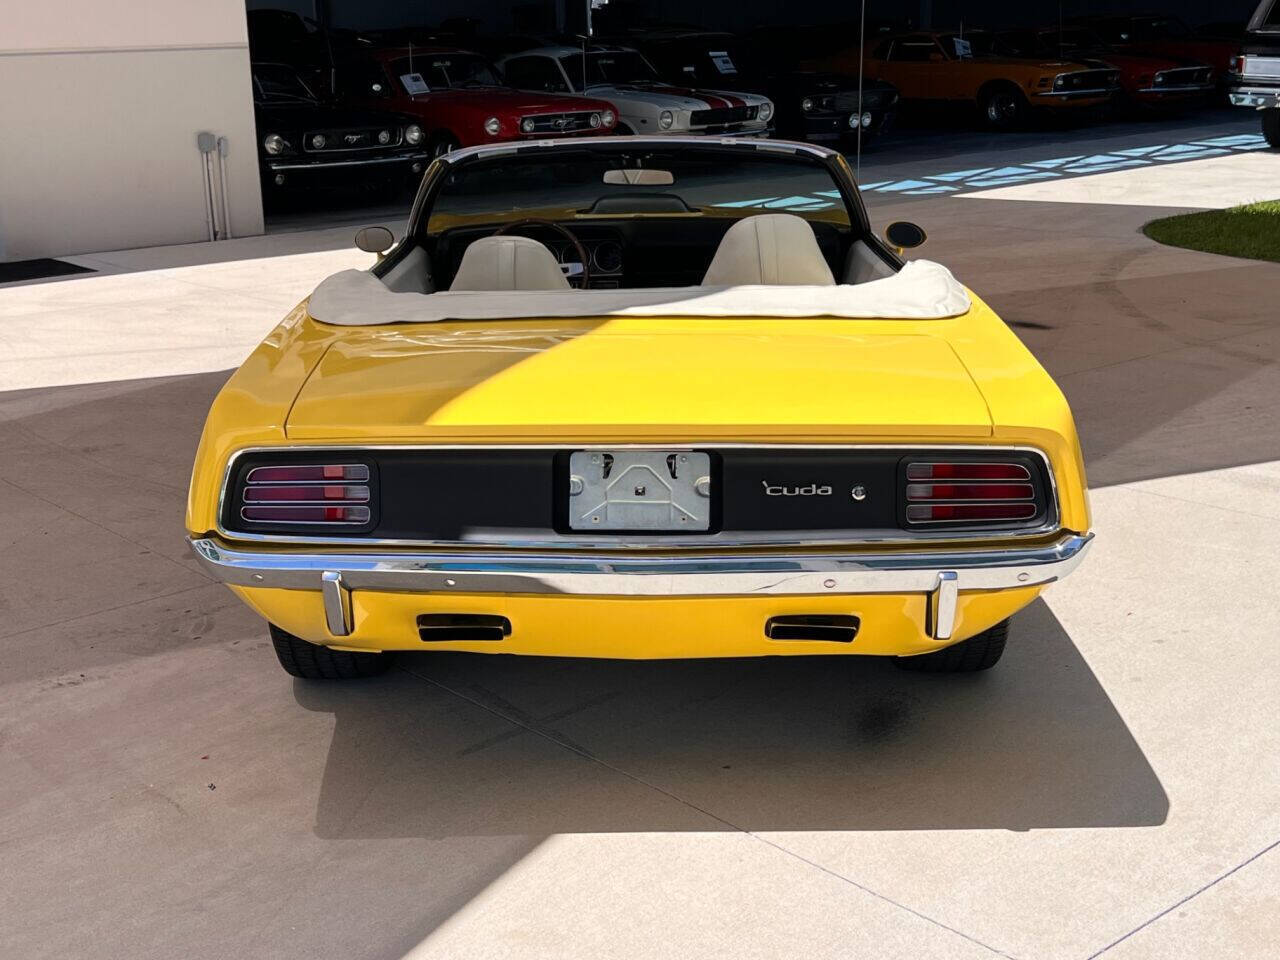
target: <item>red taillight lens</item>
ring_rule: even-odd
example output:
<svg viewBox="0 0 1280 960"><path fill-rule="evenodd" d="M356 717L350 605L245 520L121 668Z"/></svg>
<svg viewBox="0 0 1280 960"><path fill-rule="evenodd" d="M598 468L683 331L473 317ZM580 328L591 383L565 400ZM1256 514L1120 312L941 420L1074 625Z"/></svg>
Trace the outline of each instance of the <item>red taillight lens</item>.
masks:
<svg viewBox="0 0 1280 960"><path fill-rule="evenodd" d="M370 466L363 464L301 464L297 465L273 465L253 467L246 474L240 497L240 516L242 520L257 523L298 524L334 524L361 525L369 523L371 516Z"/></svg>
<svg viewBox="0 0 1280 960"><path fill-rule="evenodd" d="M313 502L344 501L360 503L367 503L369 499L369 487L323 484L314 485L293 485L249 486L244 490L244 499L246 503Z"/></svg>
<svg viewBox="0 0 1280 960"><path fill-rule="evenodd" d="M907 520L914 522L1005 521L1011 521L1032 519L1037 514L1037 508L1034 503L1010 503L1008 504L912 504L907 506Z"/></svg>
<svg viewBox="0 0 1280 960"><path fill-rule="evenodd" d="M977 461L941 461L937 462L911 462L906 465L905 518L911 524L948 523L1004 523L1034 520L1041 512L1030 468L1024 463Z"/></svg>
<svg viewBox="0 0 1280 960"><path fill-rule="evenodd" d="M364 524L370 520L370 511L368 507L361 506L285 505L271 506L246 506L242 508L241 515L245 520L281 523L339 523Z"/></svg>
<svg viewBox="0 0 1280 960"><path fill-rule="evenodd" d="M934 484L914 483L907 486L907 497L908 501L925 500L1032 500L1034 493L1031 483L960 483Z"/></svg>
<svg viewBox="0 0 1280 960"><path fill-rule="evenodd" d="M995 463L913 462L907 466L907 478L912 481L925 480L1030 480L1030 472L1024 465L1009 463Z"/></svg>
<svg viewBox="0 0 1280 960"><path fill-rule="evenodd" d="M251 469L246 479L247 484L295 483L336 482L344 481L367 482L369 478L369 466L362 464L264 466Z"/></svg>

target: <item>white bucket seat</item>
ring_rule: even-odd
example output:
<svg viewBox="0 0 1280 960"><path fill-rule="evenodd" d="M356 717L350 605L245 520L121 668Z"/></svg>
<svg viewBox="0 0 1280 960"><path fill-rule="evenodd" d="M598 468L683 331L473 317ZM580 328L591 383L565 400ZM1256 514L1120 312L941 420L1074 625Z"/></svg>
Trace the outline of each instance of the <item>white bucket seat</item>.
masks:
<svg viewBox="0 0 1280 960"><path fill-rule="evenodd" d="M766 214L747 217L735 223L724 235L703 280L703 286L772 285L834 285L835 281L829 266L818 245L813 230L804 219L791 214Z"/></svg>

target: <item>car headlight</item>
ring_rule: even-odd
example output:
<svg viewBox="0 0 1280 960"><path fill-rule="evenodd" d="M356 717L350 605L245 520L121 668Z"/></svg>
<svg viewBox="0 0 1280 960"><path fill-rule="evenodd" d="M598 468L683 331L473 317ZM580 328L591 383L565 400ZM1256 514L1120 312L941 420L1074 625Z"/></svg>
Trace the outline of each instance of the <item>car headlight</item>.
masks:
<svg viewBox="0 0 1280 960"><path fill-rule="evenodd" d="M606 110L600 113L602 125L606 127L612 127L616 121L616 114L611 110Z"/></svg>
<svg viewBox="0 0 1280 960"><path fill-rule="evenodd" d="M674 118L672 111L664 110L659 114L658 124L659 128L664 130L669 129L673 126Z"/></svg>
<svg viewBox="0 0 1280 960"><path fill-rule="evenodd" d="M282 136L275 134L268 134L263 141L263 147L267 154L274 156L282 153L286 147L286 143Z"/></svg>
<svg viewBox="0 0 1280 960"><path fill-rule="evenodd" d="M868 128L872 125L873 117L870 112L864 112L861 117L861 126L864 128Z"/></svg>
<svg viewBox="0 0 1280 960"><path fill-rule="evenodd" d="M325 145L327 141L323 134L316 134L311 137L310 143L312 148L318 150L322 149Z"/></svg>
<svg viewBox="0 0 1280 960"><path fill-rule="evenodd" d="M525 133L533 133L536 127L536 121L531 117L527 117L521 120L520 127L521 131Z"/></svg>
<svg viewBox="0 0 1280 960"><path fill-rule="evenodd" d="M485 121L484 128L489 135L496 135L500 133L501 126L499 118L495 117L490 117Z"/></svg>
<svg viewBox="0 0 1280 960"><path fill-rule="evenodd" d="M1166 75L1163 73L1158 73L1155 75L1154 82L1156 84L1164 84L1167 79Z"/></svg>
<svg viewBox="0 0 1280 960"><path fill-rule="evenodd" d="M770 102L766 102L760 106L758 113L758 117L761 121L766 122L772 117L773 111L773 104Z"/></svg>
<svg viewBox="0 0 1280 960"><path fill-rule="evenodd" d="M811 112L814 108L815 104L812 98L806 97L801 100L801 108L803 112Z"/></svg>
<svg viewBox="0 0 1280 960"><path fill-rule="evenodd" d="M857 129L860 121L859 115L855 112L848 117L848 126L852 129Z"/></svg>
<svg viewBox="0 0 1280 960"><path fill-rule="evenodd" d="M422 142L424 138L424 133L421 127L416 124L410 124L405 128L404 135L405 142L411 145L416 145Z"/></svg>
<svg viewBox="0 0 1280 960"><path fill-rule="evenodd" d="M592 128L599 128L601 124L601 118L599 113L592 113L589 119L589 123Z"/></svg>
<svg viewBox="0 0 1280 960"><path fill-rule="evenodd" d="M1054 89L1062 89L1066 83L1066 75L1059 75L1054 78L1053 85Z"/></svg>
<svg viewBox="0 0 1280 960"><path fill-rule="evenodd" d="M392 136L390 130L382 130L378 132L377 139L379 144L385 145L390 143Z"/></svg>

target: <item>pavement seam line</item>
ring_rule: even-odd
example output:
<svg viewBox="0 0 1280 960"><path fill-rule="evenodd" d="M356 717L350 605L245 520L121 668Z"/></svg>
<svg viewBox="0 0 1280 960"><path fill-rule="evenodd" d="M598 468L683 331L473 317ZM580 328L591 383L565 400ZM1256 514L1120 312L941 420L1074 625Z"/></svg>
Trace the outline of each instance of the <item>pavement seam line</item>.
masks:
<svg viewBox="0 0 1280 960"><path fill-rule="evenodd" d="M600 758L571 742L553 735L536 724L513 717L481 701L432 678L400 665L404 672L526 730L591 762L668 798L798 861L818 870L894 907L904 911L929 924L968 941L998 956L1013 959L1011 955L942 922L872 889L844 875L738 825L660 786L622 769Z"/></svg>
<svg viewBox="0 0 1280 960"><path fill-rule="evenodd" d="M1116 487L1123 487L1130 492L1186 504L1193 505L1258 520L1270 521L1274 522L1280 520L1279 516L1240 510L1217 503L1191 499L1160 491L1145 488L1140 485L1152 481L1135 481L1130 483L1116 485ZM1186 475L1169 475L1173 477L1181 477ZM1169 478L1163 477L1153 479L1160 480Z"/></svg>
<svg viewBox="0 0 1280 960"><path fill-rule="evenodd" d="M53 622L23 629L12 633L0 634L0 640L8 640L42 630L54 628L85 619L101 617L101 615L160 600L174 597L189 592L206 589L216 582L211 580L210 583L196 585L184 588L168 593L141 598L111 607L99 608L90 613L78 615Z"/></svg>
<svg viewBox="0 0 1280 960"><path fill-rule="evenodd" d="M195 573L210 583L219 582L198 568L191 567L169 556L152 546L126 536L117 531L59 503L22 486L6 478L0 478L0 481L59 510L84 521L101 530L160 558L188 573Z"/></svg>
<svg viewBox="0 0 1280 960"><path fill-rule="evenodd" d="M1280 846L1280 840L1276 840L1234 867L1195 890L1125 934L1089 956L1086 960L1094 960L1180 907L1265 855Z"/></svg>

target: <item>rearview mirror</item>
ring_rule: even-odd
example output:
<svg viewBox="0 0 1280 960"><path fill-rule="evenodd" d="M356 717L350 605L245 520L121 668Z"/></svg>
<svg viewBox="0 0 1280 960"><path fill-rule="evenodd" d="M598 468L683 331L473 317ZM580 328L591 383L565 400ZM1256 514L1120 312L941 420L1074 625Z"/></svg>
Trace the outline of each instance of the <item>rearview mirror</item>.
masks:
<svg viewBox="0 0 1280 960"><path fill-rule="evenodd" d="M380 258L395 244L395 237L389 229L379 226L368 226L360 229L355 236L355 246L362 251L375 254Z"/></svg>
<svg viewBox="0 0 1280 960"><path fill-rule="evenodd" d="M899 253L906 249L918 247L926 241L927 236L923 228L913 223L905 221L897 221L888 225L885 230L884 235L889 244L897 249Z"/></svg>
<svg viewBox="0 0 1280 960"><path fill-rule="evenodd" d="M669 170L653 169L609 169L604 172L603 183L617 185L657 185L666 186L674 184L674 175Z"/></svg>

